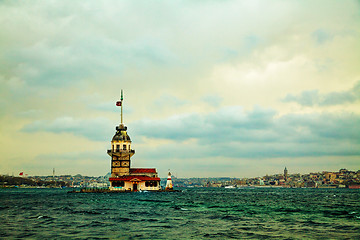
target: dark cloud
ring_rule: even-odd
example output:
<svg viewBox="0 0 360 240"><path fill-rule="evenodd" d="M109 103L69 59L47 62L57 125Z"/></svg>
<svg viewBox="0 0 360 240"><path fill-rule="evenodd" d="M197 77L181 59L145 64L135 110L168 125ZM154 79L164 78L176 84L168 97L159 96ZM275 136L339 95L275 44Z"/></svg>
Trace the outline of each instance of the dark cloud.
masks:
<svg viewBox="0 0 360 240"><path fill-rule="evenodd" d="M308 156L324 156L355 155L360 154L360 116L346 113L340 114L321 113L323 114L287 115L277 118L274 110L257 107L248 112L244 111L238 105L221 109L215 113L203 115L197 114L181 115L162 120L143 120L132 124L131 132L137 137L142 136L152 139L166 139L174 141L161 149L151 149L147 154L152 157L156 158L170 156L176 156L180 158L206 157L223 156L221 157L248 158L295 157ZM182 142L193 139L195 143L188 146Z"/></svg>
<svg viewBox="0 0 360 240"><path fill-rule="evenodd" d="M320 29L316 30L316 31L312 33L312 37L315 39L318 44L323 44L328 41L331 41L333 38L332 34L331 34L328 32L322 29Z"/></svg>
<svg viewBox="0 0 360 240"><path fill-rule="evenodd" d="M167 119L155 121L147 119L136 122L132 124L134 133L148 137L163 139L181 140L181 141L193 138L200 139L206 142L217 142L229 140L242 141L246 141L250 139L254 141L265 141L271 137L271 129L275 113L273 110L265 109L256 106L251 112L244 112L242 107L238 106L220 108L221 109L216 112L204 115L194 113L190 114L173 116ZM257 132L257 134L250 134Z"/></svg>
<svg viewBox="0 0 360 240"><path fill-rule="evenodd" d="M134 141L144 140L137 146L146 147L144 151L133 144L138 156L162 159L167 164L150 166L164 166L168 164L183 164L188 172L193 161L183 162L182 159L194 157L207 167L212 164L221 172L221 164L208 162L208 157L229 158L228 166L239 166L238 157L249 157L242 170L257 167L256 158L296 156L352 155L358 151L358 115L311 114L307 115L283 115L281 107L276 111L259 107L247 112L241 106L223 107L212 113L208 112L228 104L245 103L246 107L256 104L274 104L280 93L289 93L295 87L305 84L316 90L287 96L284 102L295 102L305 106L325 106L355 102L360 97L360 83L350 91L324 93L322 88L326 82L341 82L333 72L341 70L344 85L359 74L356 67L358 55L354 49L358 49L359 7L356 3L335 1L325 7L323 3L301 4L277 0L264 4L254 4L242 1L193 1L166 3L159 2L139 3L132 1L75 2L71 1L1 1L0 8L1 41L0 46L0 117L3 148L1 166L14 165L13 157L18 157L18 166L27 161L32 165L32 156L46 155L49 149L40 147L44 140L41 136L58 138L58 145L82 146L78 138L110 144L119 116L114 104L122 87L126 92L125 120L131 119L128 132ZM40 157L35 168L51 159L62 164L61 159L68 159L68 169L74 168L72 161L83 159L83 154L67 156L65 148L58 150L66 155ZM35 140L27 143L29 151L17 149L29 137ZM146 140L161 140L156 143L151 142L147 145ZM315 72L317 81L310 82ZM179 114L162 119L172 113ZM26 123L21 132L16 131ZM157 117L159 121L152 120L151 116ZM197 172L205 170L202 165ZM186 111L200 111L192 114ZM215 96L202 97L211 94Z"/></svg>
<svg viewBox="0 0 360 240"><path fill-rule="evenodd" d="M289 94L281 101L286 102L295 102L303 106L316 106L314 105L323 106L327 106L338 105L355 102L360 99L360 81L358 81L352 89L345 91L332 92L324 94L320 94L318 90L304 91L298 95Z"/></svg>
<svg viewBox="0 0 360 240"><path fill-rule="evenodd" d="M23 163L21 166L22 169L28 169L28 171L33 172L37 174L40 170L44 171L46 175L51 175L54 167L57 175L68 174L96 175L105 175L109 170L109 165L105 162L109 163L106 152L99 151L90 149L89 151L76 152L56 153L40 154L36 156L28 162Z"/></svg>
<svg viewBox="0 0 360 240"><path fill-rule="evenodd" d="M289 94L282 100L285 102L296 102L301 105L306 106L312 106L316 104L319 100L319 95L318 90L312 90L310 91L303 91L300 95L296 96Z"/></svg>
<svg viewBox="0 0 360 240"><path fill-rule="evenodd" d="M104 118L86 119L75 119L71 117L61 117L51 121L45 120L41 120L35 121L23 127L22 131L31 133L38 132L48 132L57 134L64 133L72 134L76 136L84 137L94 141L104 141L109 140L115 130L111 129L112 124L109 120Z"/></svg>
<svg viewBox="0 0 360 240"><path fill-rule="evenodd" d="M76 39L70 44L63 42L62 44L46 41L42 41L32 46L16 49L9 50L5 52L8 64L14 74L27 82L28 85L43 86L50 86L54 87L63 86L86 80L88 84L90 79L96 78L104 82L104 77L113 75L122 76L124 67L134 67L140 69L150 65L162 65L170 62L171 54L165 47L153 42L136 42L131 44L102 37L91 36L89 39Z"/></svg>
<svg viewBox="0 0 360 240"><path fill-rule="evenodd" d="M43 160L54 161L58 160L65 161L77 161L82 162L87 160L88 159L95 159L101 161L104 159L104 155L106 157L103 152L102 152L91 150L83 152L75 152L57 153L41 154L35 157L36 160L45 161Z"/></svg>

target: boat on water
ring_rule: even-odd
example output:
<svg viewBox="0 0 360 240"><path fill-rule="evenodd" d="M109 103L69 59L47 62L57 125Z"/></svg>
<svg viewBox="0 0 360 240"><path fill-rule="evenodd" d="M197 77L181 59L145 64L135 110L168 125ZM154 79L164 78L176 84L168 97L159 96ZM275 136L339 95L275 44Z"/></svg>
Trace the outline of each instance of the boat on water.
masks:
<svg viewBox="0 0 360 240"><path fill-rule="evenodd" d="M231 186L225 186L224 188L228 189L232 189L237 188L233 185L229 185Z"/></svg>

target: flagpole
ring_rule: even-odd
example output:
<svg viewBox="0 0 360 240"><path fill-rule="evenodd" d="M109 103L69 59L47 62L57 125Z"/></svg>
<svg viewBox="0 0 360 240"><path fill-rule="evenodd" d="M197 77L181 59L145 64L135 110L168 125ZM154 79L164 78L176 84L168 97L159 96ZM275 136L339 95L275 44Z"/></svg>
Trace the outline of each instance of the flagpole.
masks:
<svg viewBox="0 0 360 240"><path fill-rule="evenodd" d="M121 90L121 125L123 125L123 102L122 104L123 98L123 90Z"/></svg>

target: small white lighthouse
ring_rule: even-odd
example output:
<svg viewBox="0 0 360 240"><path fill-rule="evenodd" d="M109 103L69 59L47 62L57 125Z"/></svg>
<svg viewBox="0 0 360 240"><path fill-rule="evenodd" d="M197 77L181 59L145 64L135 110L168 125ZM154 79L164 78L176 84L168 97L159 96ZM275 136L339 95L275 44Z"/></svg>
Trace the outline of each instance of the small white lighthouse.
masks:
<svg viewBox="0 0 360 240"><path fill-rule="evenodd" d="M165 190L173 190L173 186L171 177L171 173L169 171L166 185Z"/></svg>

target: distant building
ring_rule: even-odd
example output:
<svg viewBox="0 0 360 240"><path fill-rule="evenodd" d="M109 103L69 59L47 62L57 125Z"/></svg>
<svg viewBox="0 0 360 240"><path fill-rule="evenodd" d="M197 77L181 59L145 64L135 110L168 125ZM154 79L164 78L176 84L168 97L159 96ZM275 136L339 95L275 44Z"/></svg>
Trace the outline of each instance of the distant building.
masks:
<svg viewBox="0 0 360 240"><path fill-rule="evenodd" d="M330 172L325 172L325 178L327 182L334 182L337 176L336 177L336 173Z"/></svg>
<svg viewBox="0 0 360 240"><path fill-rule="evenodd" d="M136 191L143 190L152 191L160 190L160 179L155 168L131 168L131 157L135 154L135 150L131 149L131 140L127 132L127 127L123 123L123 116L122 112L123 104L123 94L121 90L121 100L116 103L117 106L121 106L121 121L120 125L116 127L116 132L112 139L111 144L111 149L107 151L107 152L111 158L111 177L109 178L110 184L110 190L117 191Z"/></svg>
<svg viewBox="0 0 360 240"><path fill-rule="evenodd" d="M288 175L288 171L286 167L285 166L284 173L284 180L287 181Z"/></svg>

